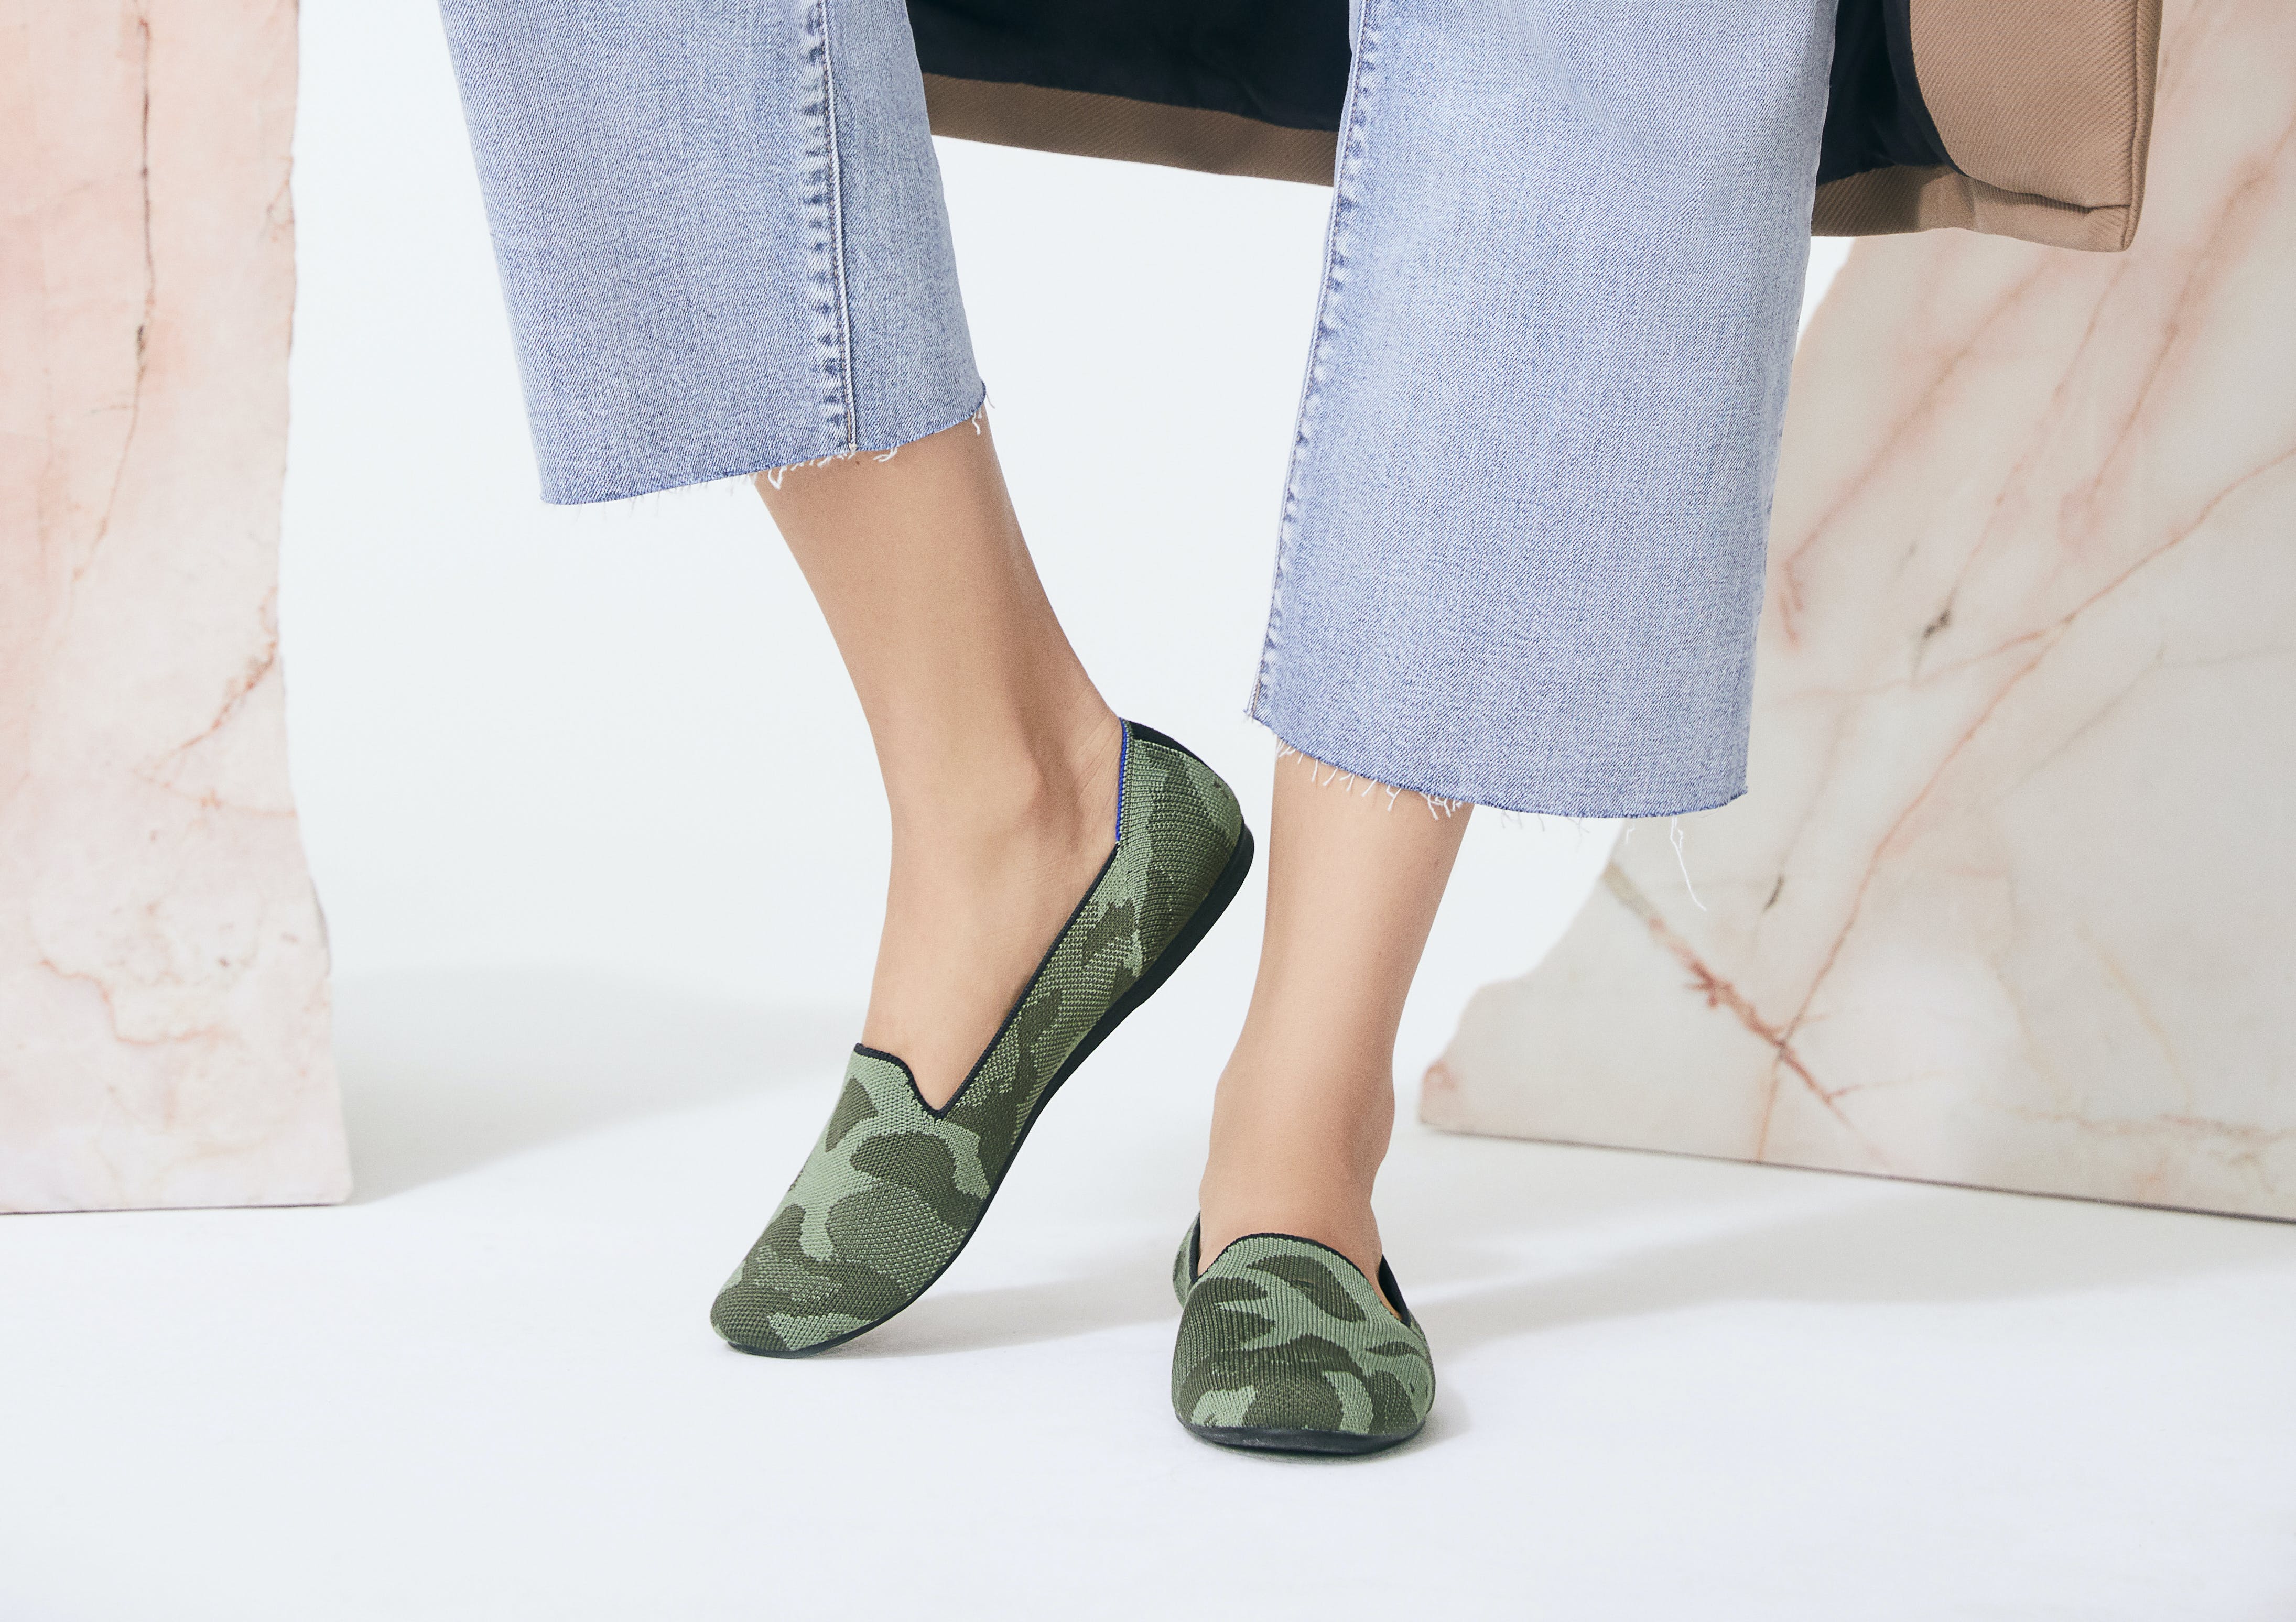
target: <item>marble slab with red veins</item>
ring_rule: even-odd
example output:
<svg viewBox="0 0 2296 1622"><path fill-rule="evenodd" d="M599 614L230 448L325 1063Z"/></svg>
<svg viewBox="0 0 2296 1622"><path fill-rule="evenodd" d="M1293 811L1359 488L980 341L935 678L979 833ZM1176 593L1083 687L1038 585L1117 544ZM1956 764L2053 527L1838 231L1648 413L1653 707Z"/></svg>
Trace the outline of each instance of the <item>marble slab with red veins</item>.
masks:
<svg viewBox="0 0 2296 1622"><path fill-rule="evenodd" d="M100 0L66 5L13 0L0 7L0 1210L324 1202L347 1196L348 1168L332 1060L327 949L289 793L275 606L294 255L288 186L296 78L294 6L274 0Z"/></svg>
<svg viewBox="0 0 2296 1622"><path fill-rule="evenodd" d="M1423 1117L1447 1127L2296 1218L2296 10L2283 0L2170 0L2145 215L2130 252L2092 256L1948 232L1860 243L1816 317L1799 361L1775 512L1757 687L1751 795L1718 813L1683 820L1679 858L1664 824L1636 827L1560 946L1529 976L1480 992L1423 1090Z"/></svg>

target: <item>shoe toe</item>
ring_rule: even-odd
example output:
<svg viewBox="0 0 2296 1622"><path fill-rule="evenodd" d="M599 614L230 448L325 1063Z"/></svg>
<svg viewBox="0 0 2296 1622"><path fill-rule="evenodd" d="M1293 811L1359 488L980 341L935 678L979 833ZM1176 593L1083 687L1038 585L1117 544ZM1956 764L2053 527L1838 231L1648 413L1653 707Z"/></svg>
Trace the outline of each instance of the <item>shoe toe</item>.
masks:
<svg viewBox="0 0 2296 1622"><path fill-rule="evenodd" d="M865 1269L821 1264L791 1255L776 1241L786 1224L778 1217L718 1293L710 1314L713 1329L735 1348L765 1356L800 1356L844 1339L899 1310L912 1297L893 1283Z"/></svg>
<svg viewBox="0 0 2296 1622"><path fill-rule="evenodd" d="M798 1356L823 1348L868 1326L873 1321L799 1299L787 1291L736 1279L719 1290L710 1312L713 1329L730 1345L740 1350L767 1356Z"/></svg>
<svg viewBox="0 0 2296 1622"><path fill-rule="evenodd" d="M1361 1453L1391 1446L1418 1432L1431 1404L1435 1379L1423 1333L1414 1321L1398 1319L1361 1273L1329 1248L1285 1235L1265 1234L1237 1241L1187 1288L1173 1368L1173 1406L1179 1421L1201 1438L1231 1446L1294 1452Z"/></svg>

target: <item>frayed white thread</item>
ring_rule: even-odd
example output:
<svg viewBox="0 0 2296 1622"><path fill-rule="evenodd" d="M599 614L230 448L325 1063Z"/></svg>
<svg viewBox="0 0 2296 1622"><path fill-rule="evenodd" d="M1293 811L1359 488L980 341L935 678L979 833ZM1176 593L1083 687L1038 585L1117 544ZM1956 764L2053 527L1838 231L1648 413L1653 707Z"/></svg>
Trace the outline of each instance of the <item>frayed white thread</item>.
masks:
<svg viewBox="0 0 2296 1622"><path fill-rule="evenodd" d="M855 448L849 447L817 458L802 460L762 470L756 476L763 479L775 490L781 489L787 472L800 468L817 468L834 462L851 461L865 454ZM982 403L968 419L978 435L982 432L982 422L990 403L985 393ZM882 453L866 453L874 463L882 464L893 459L906 445L898 445Z"/></svg>
<svg viewBox="0 0 2296 1622"><path fill-rule="evenodd" d="M1383 791L1386 797L1385 809L1391 812L1405 792L1414 792L1427 806L1431 818L1445 820L1472 806L1471 801L1444 798L1423 791L1408 791L1315 758L1279 739L1275 758L1279 762L1294 757L1306 765L1311 782L1321 788L1337 787L1342 791L1353 791L1357 798L1368 798L1375 791Z"/></svg>
<svg viewBox="0 0 2296 1622"><path fill-rule="evenodd" d="M1697 895L1687 867L1685 848L1685 836L1677 816L1669 821L1669 840L1677 857L1677 862L1688 893L1694 905L1702 911L1708 910Z"/></svg>
<svg viewBox="0 0 2296 1622"><path fill-rule="evenodd" d="M1279 739L1275 758L1279 762L1295 758L1305 765L1311 782L1320 788L1336 788L1343 792L1352 791L1357 798L1368 798L1375 791L1383 790L1387 796L1386 808L1390 811L1404 791L1381 782L1374 779L1317 760Z"/></svg>
<svg viewBox="0 0 2296 1622"><path fill-rule="evenodd" d="M817 458L802 460L762 470L756 476L763 479L775 489L779 490L787 473L800 468L810 469L818 468L832 463L853 460L859 453L851 449L843 449ZM880 456L881 461L887 458Z"/></svg>

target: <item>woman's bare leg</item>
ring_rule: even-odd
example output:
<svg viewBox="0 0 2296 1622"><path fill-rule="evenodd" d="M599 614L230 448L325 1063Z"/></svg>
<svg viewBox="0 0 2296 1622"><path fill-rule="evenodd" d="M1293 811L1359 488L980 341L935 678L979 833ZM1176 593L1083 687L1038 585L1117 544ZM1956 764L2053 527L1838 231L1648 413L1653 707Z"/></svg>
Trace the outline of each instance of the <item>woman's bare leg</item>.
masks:
<svg viewBox="0 0 2296 1622"><path fill-rule="evenodd" d="M964 424L904 447L897 455L796 469L758 486L824 610L868 718L892 813L893 854L884 926L862 1040L907 1061L929 1103L950 1097L1108 853L1113 836L1120 725L1069 646L1029 560L984 425ZM1327 1242L1373 1274L1382 1254L1370 1193L1393 1126L1392 1051L1402 1007L1463 833L1468 808L1433 814L1421 797L1328 780L1331 769L1297 759L1278 772L1268 846L1268 907L1262 955L1246 1023L1218 1087L1201 1201L1205 1259L1248 1232L1280 1231Z"/></svg>
<svg viewBox="0 0 2296 1622"><path fill-rule="evenodd" d="M1419 795L1370 789L1304 758L1287 758L1277 773L1268 844L1267 915L1260 963L1243 1029L1218 1086L1208 1166L1201 1186L1201 1257L1208 1264L1226 1244L1250 1233L1278 1232L1327 1243L1374 1278L1382 1249L1370 1203L1374 1179L1390 1142L1394 1117L1393 1048L1405 1002L1472 808L1436 809Z"/></svg>
<svg viewBox="0 0 2296 1622"><path fill-rule="evenodd" d="M892 857L884 923L862 1040L906 1061L926 1101L937 1107L955 1093L1113 845L1120 725L1084 670L1050 607L1020 531L983 416L906 446L883 462L868 455L757 479L758 490L824 610L871 728L892 818Z"/></svg>

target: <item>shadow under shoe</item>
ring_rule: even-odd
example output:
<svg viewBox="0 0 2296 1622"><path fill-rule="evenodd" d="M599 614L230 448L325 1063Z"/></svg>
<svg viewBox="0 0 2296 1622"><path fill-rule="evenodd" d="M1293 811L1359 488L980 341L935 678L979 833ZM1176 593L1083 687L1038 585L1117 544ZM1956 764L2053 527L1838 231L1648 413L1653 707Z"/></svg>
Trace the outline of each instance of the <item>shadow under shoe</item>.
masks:
<svg viewBox="0 0 2296 1622"><path fill-rule="evenodd" d="M842 1343L890 1318L922 1295L967 1244L1046 1102L1089 1053L1180 964L1233 899L1251 862L1253 844L1231 790L1209 766L1162 733L1125 722L1115 844L1108 859L957 1093L939 1111L925 1103L906 1065L895 1055L857 1045L830 1121L773 1219L716 1298L711 1323L737 1349L768 1356L803 1356Z"/></svg>
<svg viewBox="0 0 2296 1622"><path fill-rule="evenodd" d="M1411 1315L1385 1259L1380 1263L1377 1289L1345 1256L1314 1241L1277 1233L1250 1234L1229 1245L1200 1274L1201 1221L1190 1229L1176 1261L1173 1282L1183 1308L1172 1368L1172 1401L1179 1422L1201 1439L1226 1446L1285 1453L1356 1454L1377 1452L1407 1440L1423 1428L1434 1398L1434 1372L1424 1331Z"/></svg>

